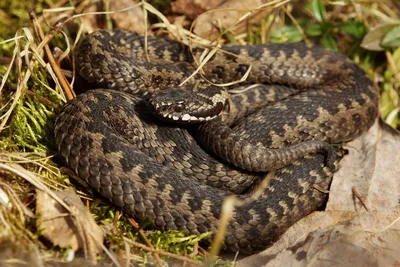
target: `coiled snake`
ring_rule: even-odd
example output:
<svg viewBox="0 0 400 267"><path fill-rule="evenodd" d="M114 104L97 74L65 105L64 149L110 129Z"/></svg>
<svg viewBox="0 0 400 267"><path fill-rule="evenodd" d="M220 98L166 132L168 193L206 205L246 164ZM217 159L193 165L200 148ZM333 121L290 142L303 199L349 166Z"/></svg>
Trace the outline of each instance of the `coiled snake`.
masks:
<svg viewBox="0 0 400 267"><path fill-rule="evenodd" d="M149 221L158 229L177 229L193 234L217 231L224 198L235 194L239 199L247 200L261 183L265 188L257 199L236 208L227 230L224 244L227 249L249 253L265 248L278 238L289 226L321 205L327 194L317 188L327 190L340 158L339 148L326 143L339 144L353 139L371 126L377 115L377 93L372 83L363 71L346 57L319 47L300 43L221 47L229 54L218 52L203 68L205 77L214 82L228 82L240 79L251 65L250 74L238 90L251 84L256 84L241 93L228 95L221 87L211 86L199 77L192 78L183 88L176 86L192 73L196 57L204 50L198 49L191 51L179 43L153 37L148 38L148 52L144 51L144 38L134 33L98 31L86 37L77 50L77 69L87 81L105 89L87 91L66 104L57 118L55 132L58 149L67 164L78 176L115 205L137 219ZM275 170L272 176L265 180L267 170ZM173 123L192 120L192 124Z"/></svg>

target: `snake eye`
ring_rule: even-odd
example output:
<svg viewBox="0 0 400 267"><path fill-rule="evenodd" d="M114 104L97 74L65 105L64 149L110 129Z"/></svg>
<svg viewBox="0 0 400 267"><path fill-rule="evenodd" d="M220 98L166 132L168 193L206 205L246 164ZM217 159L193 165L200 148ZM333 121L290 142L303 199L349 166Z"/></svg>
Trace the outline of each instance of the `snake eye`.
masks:
<svg viewBox="0 0 400 267"><path fill-rule="evenodd" d="M177 112L181 112L185 109L185 105L183 103L179 103L175 105L174 106L174 111Z"/></svg>

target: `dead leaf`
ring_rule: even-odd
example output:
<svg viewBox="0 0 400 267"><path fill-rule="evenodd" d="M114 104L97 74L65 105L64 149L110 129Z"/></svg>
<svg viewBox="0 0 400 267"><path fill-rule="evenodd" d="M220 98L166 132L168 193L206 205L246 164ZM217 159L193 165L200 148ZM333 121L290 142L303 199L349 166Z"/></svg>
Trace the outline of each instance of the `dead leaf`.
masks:
<svg viewBox="0 0 400 267"><path fill-rule="evenodd" d="M89 211L84 205L73 189L55 192L69 207L71 212L67 211L63 206L41 190L37 190L36 211L39 218L38 223L38 228L42 229L42 235L48 239L53 244L63 248L71 248L75 251L80 248L84 248L86 257L87 256L95 260L95 256L102 251L103 235L101 228L97 225Z"/></svg>
<svg viewBox="0 0 400 267"><path fill-rule="evenodd" d="M7 230L3 230L0 239L0 266L43 266L44 264L43 259L39 253L38 249L32 244L28 241L24 239L20 239L16 236L14 236L7 234Z"/></svg>
<svg viewBox="0 0 400 267"><path fill-rule="evenodd" d="M400 133L381 121L373 126L368 132L350 143L345 147L349 152L349 156L344 158L340 163L340 169L335 175L331 186L329 200L327 206L327 210L331 210L352 211L356 212L365 210L360 201L354 197L352 190L353 186L361 196L366 200L366 204L369 210L388 210L397 207L399 203L400 187L400 180L397 178L400 172L400 157L396 157L400 149Z"/></svg>
<svg viewBox="0 0 400 267"><path fill-rule="evenodd" d="M371 129L360 137L345 146L349 153L341 162L339 171L334 176L329 195L326 211L313 213L291 227L275 245L260 253L246 258L238 262L236 266L333 266L361 266L380 265L385 266L399 264L400 260L399 236L400 224L400 208L398 204L400 192L400 182L397 177L400 172L400 158L395 156L400 149L400 133L381 121L377 121ZM354 194L353 188L355 188L358 195L366 205L368 209L367 211L359 199Z"/></svg>
<svg viewBox="0 0 400 267"><path fill-rule="evenodd" d="M237 23L240 18L249 12L254 10L263 5L265 5L266 1L260 0L239 1L237 0L227 0L211 12L205 13L199 16L195 22L194 33L204 38L211 40L215 39L221 33L221 29L227 29ZM250 13L252 14L229 30L235 35L246 31L249 24L257 24L272 11L272 7L266 7L264 8Z"/></svg>
<svg viewBox="0 0 400 267"><path fill-rule="evenodd" d="M227 0L210 0L206 1L202 0L176 0L175 2L171 3L172 11L175 13L185 15L190 18L193 19L208 10L214 9Z"/></svg>
<svg viewBox="0 0 400 267"><path fill-rule="evenodd" d="M400 256L398 247L400 224L396 224L390 227L387 227L400 216L400 206L391 212L364 212L357 215L350 220L345 221L327 228L321 228L313 232L303 241L299 242L295 245L274 254L263 252L240 261L237 266L350 266L392 266L400 263ZM338 215L327 212L321 216L333 219L330 215Z"/></svg>
<svg viewBox="0 0 400 267"><path fill-rule="evenodd" d="M143 10L141 6L134 7L136 2L129 0L120 0L116 1L107 1L109 4L109 8L106 8L106 1L99 1L83 11L86 13L91 12L116 11L125 9L130 8L130 9L120 12L110 13L109 15L113 23L113 27L123 30L132 31L136 32L140 34L144 34L146 30L145 26L145 22ZM95 29L100 28L106 28L106 16L97 14L98 15L86 15L82 17L85 27L84 32L91 32Z"/></svg>

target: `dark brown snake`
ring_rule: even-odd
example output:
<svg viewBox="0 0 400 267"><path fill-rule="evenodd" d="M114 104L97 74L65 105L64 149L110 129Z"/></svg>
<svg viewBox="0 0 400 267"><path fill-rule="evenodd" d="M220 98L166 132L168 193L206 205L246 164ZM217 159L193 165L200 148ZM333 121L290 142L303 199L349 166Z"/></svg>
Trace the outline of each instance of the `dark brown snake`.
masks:
<svg viewBox="0 0 400 267"><path fill-rule="evenodd" d="M225 92L219 87L209 86L197 76L183 87L176 86L193 72L195 59L203 50L195 49L192 55L187 47L175 42L153 37L148 38L147 62L144 47L144 38L134 33L100 31L88 36L80 45L76 56L77 68L82 77L98 87L108 88L85 92L66 104L57 118L55 131L57 144L60 154L67 164L78 176L115 205L137 220L150 222L158 229L179 229L190 235L218 231L221 208L226 197L236 195L238 199L247 200L260 184L267 185L259 198L236 208L227 230L224 245L229 250L251 253L269 246L293 223L318 208L325 201L331 179L341 157L340 148L326 144L338 144L352 140L370 127L377 116L378 95L372 83L359 67L344 56L317 46L299 43L244 46L222 46L229 54L218 52L203 68L205 77L214 82L230 82L241 78L252 64L250 75L240 87L257 84L244 92L230 95L227 103L223 97ZM204 123L185 125L164 120L197 120ZM266 183L262 183L269 169L276 169ZM166 99L171 95L177 105L172 105ZM267 161L266 165L258 170L258 165ZM199 99L190 95L194 91ZM187 114L185 108L193 108Z"/></svg>

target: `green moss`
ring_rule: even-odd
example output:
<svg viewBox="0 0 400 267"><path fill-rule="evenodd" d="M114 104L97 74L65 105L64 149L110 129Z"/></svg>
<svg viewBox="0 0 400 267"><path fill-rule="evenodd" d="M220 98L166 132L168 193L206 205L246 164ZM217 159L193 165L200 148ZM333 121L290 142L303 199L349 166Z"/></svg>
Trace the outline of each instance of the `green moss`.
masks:
<svg viewBox="0 0 400 267"><path fill-rule="evenodd" d="M10 0L2 0L0 3L0 41L8 39L14 37L15 33L19 28L26 27L30 27L30 21L29 12L32 11L41 12L42 9L48 7L45 0L34 1L28 0L22 0L18 1Z"/></svg>
<svg viewBox="0 0 400 267"><path fill-rule="evenodd" d="M193 248L194 244L211 235L211 233L205 233L198 236L193 235L185 236L182 232L172 230L168 231L163 231L165 232L157 231L151 231L148 237L151 242L155 248L164 250L172 253L181 254L179 255L189 254L193 252Z"/></svg>
<svg viewBox="0 0 400 267"><path fill-rule="evenodd" d="M55 115L53 111L51 111L44 105L35 99L28 97L26 101L19 103L14 111L12 124L13 130L12 140L22 149L26 150L27 149L36 152L47 152L53 140L51 137L52 135L52 125L54 125Z"/></svg>

